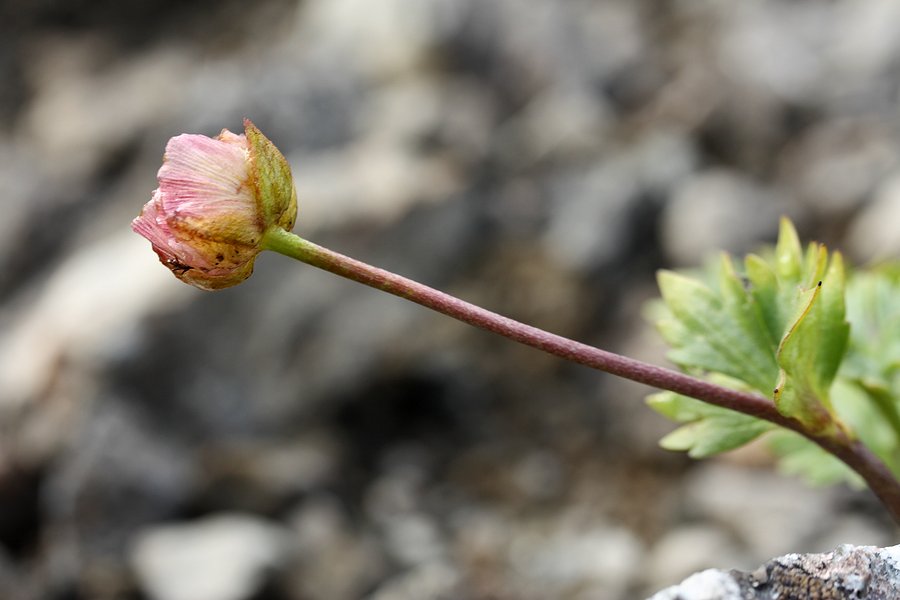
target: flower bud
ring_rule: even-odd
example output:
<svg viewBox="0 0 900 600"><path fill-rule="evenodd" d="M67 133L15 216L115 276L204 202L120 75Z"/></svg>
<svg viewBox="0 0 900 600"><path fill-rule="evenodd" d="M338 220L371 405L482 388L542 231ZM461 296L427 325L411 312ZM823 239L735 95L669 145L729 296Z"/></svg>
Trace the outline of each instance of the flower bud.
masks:
<svg viewBox="0 0 900 600"><path fill-rule="evenodd" d="M287 161L274 145L247 119L243 136L224 130L213 139L202 135L184 134L169 139L158 176L159 186L132 225L133 230L148 239L161 262L183 281L202 289L214 290L236 285L251 275L256 255L260 252L263 235L272 227L293 229L297 208L296 193Z"/></svg>

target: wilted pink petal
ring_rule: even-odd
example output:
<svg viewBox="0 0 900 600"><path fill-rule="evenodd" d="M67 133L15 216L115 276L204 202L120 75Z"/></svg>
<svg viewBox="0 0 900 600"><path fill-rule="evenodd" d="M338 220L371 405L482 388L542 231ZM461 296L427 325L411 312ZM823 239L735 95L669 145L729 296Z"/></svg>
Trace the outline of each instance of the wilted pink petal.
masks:
<svg viewBox="0 0 900 600"><path fill-rule="evenodd" d="M296 207L296 196L289 180L287 198L260 198L257 160L280 160L278 175L290 178L287 163L266 138L248 121L245 126L252 129L258 144L265 144L266 157L259 159L245 136L225 130L216 138L184 133L172 138L167 145L163 164L158 173L159 186L132 225L132 229L150 241L161 262L183 281L204 289L218 289L237 284L250 275L264 232L271 226L292 225ZM264 207L262 203L274 201L277 205Z"/></svg>
<svg viewBox="0 0 900 600"><path fill-rule="evenodd" d="M199 219L206 221L221 218L237 219L245 222L251 227L260 227L255 218L257 210L254 195L249 179L249 155L245 137L228 133L230 142L199 135L182 134L171 139L167 145L164 162L158 173L163 213L188 220Z"/></svg>

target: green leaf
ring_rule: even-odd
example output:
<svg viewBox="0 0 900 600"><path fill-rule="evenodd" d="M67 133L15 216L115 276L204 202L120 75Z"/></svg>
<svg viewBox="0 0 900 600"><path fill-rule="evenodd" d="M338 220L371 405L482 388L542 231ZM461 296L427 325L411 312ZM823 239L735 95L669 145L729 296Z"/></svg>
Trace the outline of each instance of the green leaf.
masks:
<svg viewBox="0 0 900 600"><path fill-rule="evenodd" d="M649 396L647 401L650 406L663 415L678 421L688 423L666 436L659 442L662 447L670 450L685 451L693 458L704 458L740 447L774 427L768 423L736 412L711 405L670 392L662 392Z"/></svg>
<svg viewBox="0 0 900 600"><path fill-rule="evenodd" d="M768 335L762 314L746 291L728 256L723 256L715 277L717 290L700 281L671 271L661 271L657 276L663 299L671 314L671 318L661 320L658 325L665 338L673 347L668 358L683 368L696 373L711 372L721 373L747 383L756 390L769 392L774 384L778 369L774 359L774 347Z"/></svg>
<svg viewBox="0 0 900 600"><path fill-rule="evenodd" d="M863 443L884 461L887 466L896 474L900 475L900 442L897 435L896 423L889 418L885 418L886 411L896 411L897 396L886 390L879 390L868 388L858 382L847 378L838 377L831 391L835 410L851 431L856 432Z"/></svg>
<svg viewBox="0 0 900 600"><path fill-rule="evenodd" d="M744 273L738 273L730 257L723 256L715 272L708 275L706 281L680 274L663 271L657 276L668 315L659 321L658 327L672 348L668 357L683 369L694 374L720 373L741 381L757 392L771 397L782 414L798 419L813 431L824 432L837 425L831 409L829 390L846 349L849 328L844 319L844 269L840 254L829 256L824 246L811 243L803 253L796 231L789 221L781 221L779 239L774 249L748 256L743 262Z"/></svg>
<svg viewBox="0 0 900 600"><path fill-rule="evenodd" d="M832 392L835 409L860 437L896 474L900 477L900 263L892 263L864 272L854 272L848 281L846 302L848 319L852 324L847 355L842 364Z"/></svg>
<svg viewBox="0 0 900 600"><path fill-rule="evenodd" d="M765 324L771 348L775 348L780 342L786 321L785 310L780 301L778 281L776 274L771 265L761 257L752 253L745 258L745 270L749 285L749 292L758 309Z"/></svg>
<svg viewBox="0 0 900 600"><path fill-rule="evenodd" d="M829 390L846 351L850 325L845 320L844 293L844 271L840 253L834 253L823 279L813 284L809 289L801 290L797 296L795 313L779 346L776 357L781 370L774 398L779 411L802 422L813 431L820 432L833 425L833 420ZM815 248L811 245L805 269L808 275L816 276L823 272L828 258L824 247Z"/></svg>
<svg viewBox="0 0 900 600"><path fill-rule="evenodd" d="M716 266L697 276L663 271L658 276L663 306L654 308L658 328L671 348L669 358L687 372L740 389L757 392L771 398L780 412L801 422L812 432L827 435L839 432L854 435L838 415L832 397L832 387L847 350L849 327L845 319L845 275L841 254L829 255L825 247L812 242L804 251L792 223L782 219L777 244L744 258L739 272L730 256L723 256ZM683 425L660 442L665 448L688 451L691 456L702 457L733 449L776 427L768 423L671 393L658 393L647 400L655 410ZM782 444L785 466L803 472L815 479L846 478L845 470L800 437L800 443ZM869 422L878 411L867 388L857 385L855 395L845 393L848 386L842 386L838 406L846 408L846 398L868 396L865 407L847 411L850 424ZM881 433L873 438L884 452L895 452L894 438L884 436L883 426ZM889 372L887 365L862 364L867 374ZM900 385L900 357L893 370ZM896 380L886 377L878 381L882 387ZM900 428L900 406L897 410L897 424Z"/></svg>
<svg viewBox="0 0 900 600"><path fill-rule="evenodd" d="M786 282L799 281L802 275L801 271L802 249L796 230L788 219L782 218L780 222L779 235L775 250L775 270L779 279Z"/></svg>
<svg viewBox="0 0 900 600"><path fill-rule="evenodd" d="M841 461L814 443L794 432L783 430L779 430L770 434L768 441L770 447L779 458L778 467L783 474L798 476L813 485L826 485L838 483L847 483L856 488L864 487L863 480Z"/></svg>
<svg viewBox="0 0 900 600"><path fill-rule="evenodd" d="M847 318L853 324L847 358L842 367L841 374L886 389L893 389L900 370L900 263L894 263L866 272L855 272L847 285Z"/></svg>

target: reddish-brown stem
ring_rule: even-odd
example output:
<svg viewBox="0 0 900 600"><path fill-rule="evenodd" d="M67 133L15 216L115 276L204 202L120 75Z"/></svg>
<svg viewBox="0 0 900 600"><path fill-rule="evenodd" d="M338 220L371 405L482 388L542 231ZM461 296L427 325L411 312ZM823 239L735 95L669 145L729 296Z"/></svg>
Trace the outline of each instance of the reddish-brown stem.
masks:
<svg viewBox="0 0 900 600"><path fill-rule="evenodd" d="M267 233L264 242L266 248L280 253L346 278L406 299L469 324L576 363L651 386L685 395L724 408L762 419L805 436L842 461L862 477L898 523L900 523L900 484L883 463L865 446L842 435L822 435L807 431L800 422L779 413L771 400L759 395L730 389L669 369L620 355L559 336L500 315L399 275L364 263L322 247L283 230L274 229Z"/></svg>

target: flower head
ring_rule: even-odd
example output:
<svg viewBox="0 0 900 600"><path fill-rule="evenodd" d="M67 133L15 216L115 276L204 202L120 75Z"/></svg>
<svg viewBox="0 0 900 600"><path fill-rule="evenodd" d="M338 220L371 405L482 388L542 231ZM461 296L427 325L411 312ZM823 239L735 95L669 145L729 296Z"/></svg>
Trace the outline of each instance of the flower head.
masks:
<svg viewBox="0 0 900 600"><path fill-rule="evenodd" d="M213 290L236 285L251 275L256 255L260 252L263 235L272 227L293 229L297 208L296 194L287 161L277 149L249 120L244 120L245 132L241 136L224 129L216 138L184 133L169 140L158 176L159 186L132 225L133 230L148 239L161 262L183 281L202 289Z"/></svg>

